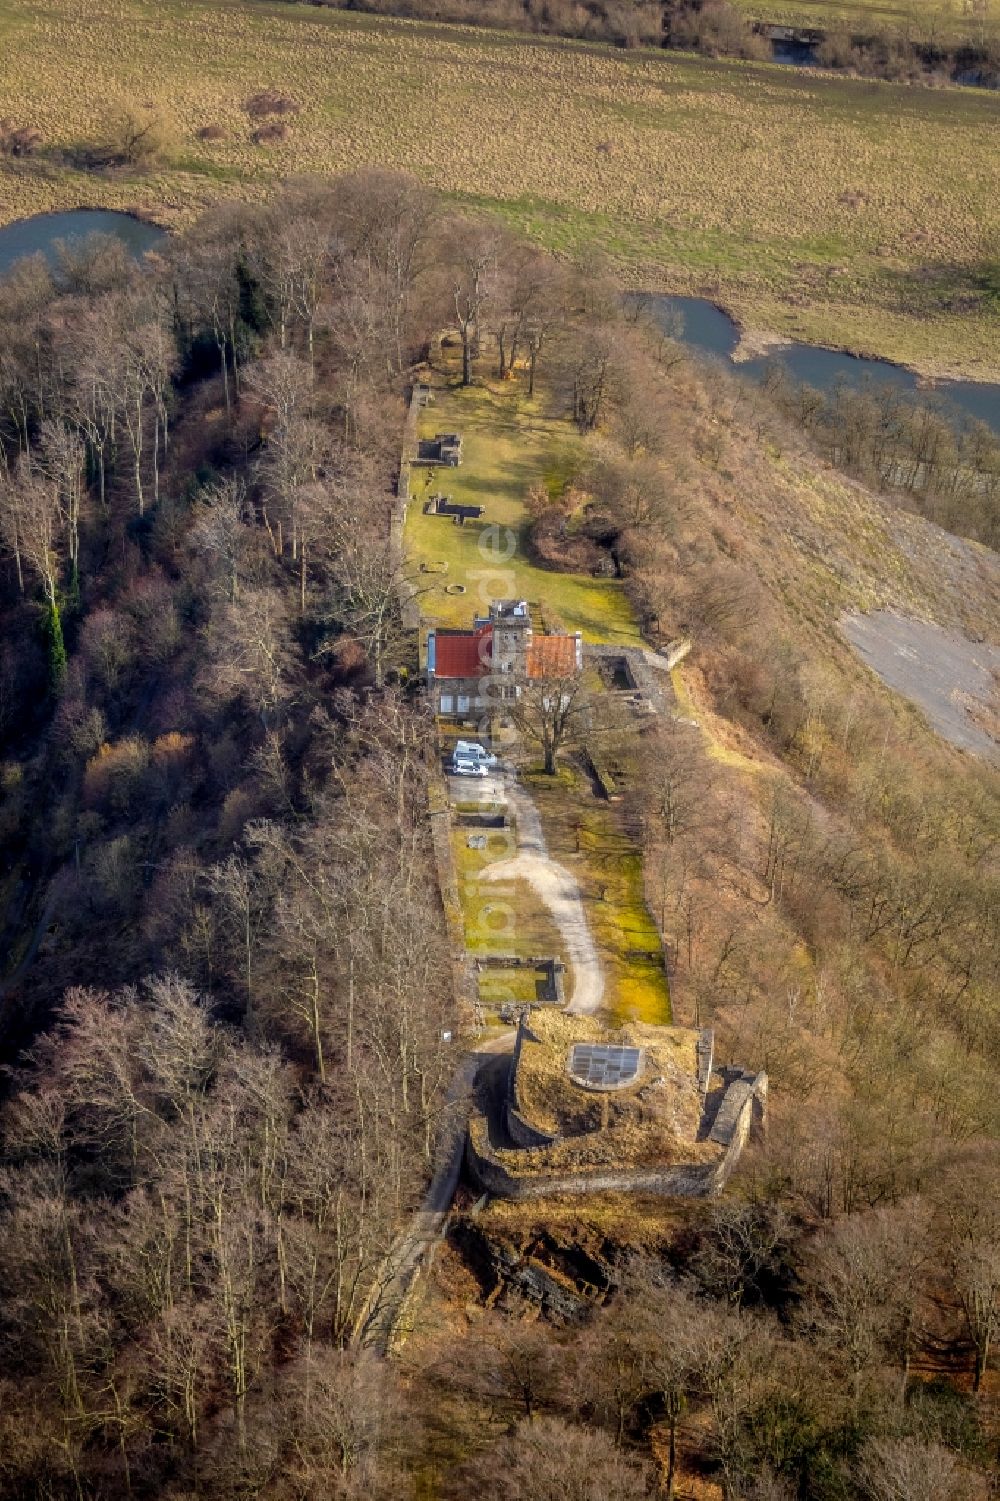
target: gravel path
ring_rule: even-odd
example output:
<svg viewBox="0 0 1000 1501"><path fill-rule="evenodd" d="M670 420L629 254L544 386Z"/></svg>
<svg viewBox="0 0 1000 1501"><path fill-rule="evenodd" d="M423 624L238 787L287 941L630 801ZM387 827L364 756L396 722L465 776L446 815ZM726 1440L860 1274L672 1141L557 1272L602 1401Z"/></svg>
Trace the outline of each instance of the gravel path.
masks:
<svg viewBox="0 0 1000 1501"><path fill-rule="evenodd" d="M579 884L571 873L548 856L538 813L532 800L522 788L509 783L506 797L516 818L517 854L482 871L483 881L525 880L547 908L559 930L565 949L563 956L572 977L572 990L567 1012L576 1014L593 1013L600 1007L604 992L604 978L597 952L585 915Z"/></svg>

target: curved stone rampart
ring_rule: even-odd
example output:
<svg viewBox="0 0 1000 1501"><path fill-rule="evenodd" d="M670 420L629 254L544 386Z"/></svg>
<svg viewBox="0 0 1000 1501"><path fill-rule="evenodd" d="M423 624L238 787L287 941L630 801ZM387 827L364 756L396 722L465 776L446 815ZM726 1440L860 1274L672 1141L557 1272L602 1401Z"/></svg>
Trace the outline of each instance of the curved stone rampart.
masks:
<svg viewBox="0 0 1000 1501"><path fill-rule="evenodd" d="M490 1144L487 1118L478 1111L470 1119L465 1157L472 1178L484 1191L496 1197L518 1201L551 1196L608 1192L643 1192L675 1197L712 1197L721 1192L735 1168L755 1126L762 1127L766 1112L767 1076L764 1072L734 1081L727 1095L738 1085L742 1086L733 1098L733 1108L727 1123L725 1149L713 1162L681 1164L649 1169L597 1168L575 1172L516 1172L501 1162ZM546 1144L534 1141L522 1143L510 1128L512 1119L529 1134L535 1130L520 1118L507 1099L507 1123L512 1139L519 1145L532 1146Z"/></svg>
<svg viewBox="0 0 1000 1501"><path fill-rule="evenodd" d="M468 1167L476 1182L487 1192L496 1197L518 1201L555 1195L606 1192L645 1192L678 1197L707 1197L718 1191L722 1183L716 1183L719 1164L690 1165L648 1170L597 1169L575 1173L535 1173L524 1175L513 1173L500 1162L489 1146L487 1124L484 1117L474 1117L470 1124L466 1155Z"/></svg>

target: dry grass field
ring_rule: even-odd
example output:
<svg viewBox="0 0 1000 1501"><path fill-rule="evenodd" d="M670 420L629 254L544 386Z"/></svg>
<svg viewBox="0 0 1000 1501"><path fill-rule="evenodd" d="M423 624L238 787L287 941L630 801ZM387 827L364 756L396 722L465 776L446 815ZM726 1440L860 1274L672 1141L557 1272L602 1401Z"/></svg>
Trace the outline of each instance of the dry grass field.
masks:
<svg viewBox="0 0 1000 1501"><path fill-rule="evenodd" d="M1000 30L1000 6L996 0L735 0L739 7L754 19L776 24L825 29L843 29L855 34L888 33L907 37L915 41L942 44L966 41L977 43L995 38Z"/></svg>
<svg viewBox="0 0 1000 1501"><path fill-rule="evenodd" d="M289 173L339 171L375 163L413 171L455 199L496 209L513 225L558 251L597 244L617 259L632 283L701 292L727 304L749 325L909 361L928 371L1000 374L1000 339L995 262L1000 201L1000 99L969 90L932 91L844 80L791 69L613 49L240 0L0 0L0 90L4 115L42 130L50 155L0 166L0 220L81 204L133 209L169 224L184 223L219 193L257 195ZM125 100L154 105L170 124L171 142L165 162L144 176L93 175L66 167L58 151L92 140L108 110ZM285 92L299 104L280 143L254 145L245 99L266 86ZM221 126L223 138L205 142L198 131Z"/></svg>

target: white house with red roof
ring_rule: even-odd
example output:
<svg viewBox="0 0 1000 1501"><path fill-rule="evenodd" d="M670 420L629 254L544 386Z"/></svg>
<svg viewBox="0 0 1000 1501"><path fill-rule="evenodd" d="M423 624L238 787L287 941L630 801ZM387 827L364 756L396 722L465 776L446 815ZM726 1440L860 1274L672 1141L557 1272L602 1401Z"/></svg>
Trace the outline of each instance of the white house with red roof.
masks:
<svg viewBox="0 0 1000 1501"><path fill-rule="evenodd" d="M429 633L427 644L427 674L437 715L457 720L477 719L517 697L524 683L530 680L565 678L583 670L583 646L581 633L540 635L533 631L528 604L523 600L493 601L488 616L475 618L472 630L439 629Z"/></svg>

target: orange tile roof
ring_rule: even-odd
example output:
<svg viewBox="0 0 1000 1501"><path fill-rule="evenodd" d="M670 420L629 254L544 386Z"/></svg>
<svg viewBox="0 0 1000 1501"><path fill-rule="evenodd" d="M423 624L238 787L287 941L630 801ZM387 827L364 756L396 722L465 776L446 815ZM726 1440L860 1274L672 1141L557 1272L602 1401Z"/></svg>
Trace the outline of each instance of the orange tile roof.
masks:
<svg viewBox="0 0 1000 1501"><path fill-rule="evenodd" d="M577 638L571 635L532 636L527 649L527 674L529 678L560 677L574 675L577 670Z"/></svg>

